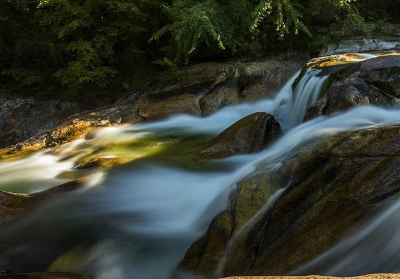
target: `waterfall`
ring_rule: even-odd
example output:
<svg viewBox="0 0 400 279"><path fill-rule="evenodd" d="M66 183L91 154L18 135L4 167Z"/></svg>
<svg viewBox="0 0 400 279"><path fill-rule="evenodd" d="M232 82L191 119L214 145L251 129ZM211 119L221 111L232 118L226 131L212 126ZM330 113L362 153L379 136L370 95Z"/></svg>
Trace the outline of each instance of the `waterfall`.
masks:
<svg viewBox="0 0 400 279"><path fill-rule="evenodd" d="M78 140L60 147L55 150L44 151L19 161L0 163L0 173L5 179L0 184L0 190L29 193L51 187L61 182L85 175L97 177L88 189L84 189L61 199L55 199L45 204L18 222L0 230L0 268L25 272L49 270L60 271L75 271L90 275L97 279L127 279L131 278L154 279L169 279L190 244L206 230L213 217L226 208L228 198L236 183L254 171L260 163L272 168L281 162L290 151L306 142L351 129L357 129L400 121L400 111L392 111L369 107L359 107L342 114L314 119L305 123L301 123L307 107L317 100L326 77L320 77L320 70L309 69L299 82L292 97L292 85L296 75L279 91L275 98L262 100L254 104L243 104L225 108L206 118L180 115L155 123L128 125L100 129L91 138ZM207 141L241 118L256 111L265 111L274 115L281 124L285 134L271 146L258 154L236 156L222 160L206 161L193 161L182 155L189 153L200 143ZM122 157L131 162L109 170L96 170L81 173L73 167L92 158L111 158Z"/></svg>
<svg viewBox="0 0 400 279"><path fill-rule="evenodd" d="M296 86L293 93L294 98L293 99L290 115L288 123L289 128L292 128L302 123L308 107L316 102L321 93L324 84L328 76L320 77L322 70L320 69L308 68L305 73Z"/></svg>

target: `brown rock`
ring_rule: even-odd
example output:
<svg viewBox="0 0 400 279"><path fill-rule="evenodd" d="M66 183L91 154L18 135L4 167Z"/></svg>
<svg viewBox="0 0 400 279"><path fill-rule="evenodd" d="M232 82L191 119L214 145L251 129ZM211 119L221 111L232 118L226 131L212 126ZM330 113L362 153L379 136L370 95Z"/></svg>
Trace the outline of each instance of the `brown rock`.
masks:
<svg viewBox="0 0 400 279"><path fill-rule="evenodd" d="M254 113L238 121L223 132L210 142L209 146L197 154L198 157L203 158L221 158L241 154L247 154L260 151L267 145L280 136L281 132L280 126L273 116L266 113L258 112L259 113Z"/></svg>
<svg viewBox="0 0 400 279"><path fill-rule="evenodd" d="M201 116L201 111L199 102L200 100L199 96L195 94L186 93L186 94L174 96L165 99L157 100L159 99L153 100L148 97L144 97L139 99L139 103L140 107L139 112L140 116L148 120L159 120L175 114L188 114L197 116Z"/></svg>
<svg viewBox="0 0 400 279"><path fill-rule="evenodd" d="M239 87L237 81L232 81L222 83L216 86L210 94L201 99L200 104L203 116L208 116L215 112L221 108L227 106L238 104Z"/></svg>
<svg viewBox="0 0 400 279"><path fill-rule="evenodd" d="M236 193L231 199L231 204L227 210L216 216L210 225L207 233L197 240L188 250L183 261L179 264L179 269L184 270L189 270L197 274L201 274L202 276L213 277L223 260L226 249L232 245L231 239L235 234L235 241L240 241L241 237L250 229L259 218L252 218L263 206L274 193L284 185L275 175L256 172L244 180L238 183Z"/></svg>
<svg viewBox="0 0 400 279"><path fill-rule="evenodd" d="M384 56L349 65L333 74L330 78L331 82L325 96L318 101L312 106L308 108L305 118L307 120L323 115L328 115L334 112L347 110L354 107L362 105L372 105L387 108L400 103L400 56L397 55L393 56Z"/></svg>
<svg viewBox="0 0 400 279"><path fill-rule="evenodd" d="M261 178L257 187L266 191L273 185L277 188L285 186L286 180L291 182L274 204L269 208L262 210L251 226L243 229L232 246L224 253L220 251L226 244L232 233L233 221L232 212L246 212L241 216L249 216L256 210L244 204L241 208L229 208L214 219L204 237L194 244L188 251L180 267L200 275L208 276L217 270L219 276L246 275L284 275L303 265L329 249L345 237L356 224L371 211L400 197L400 144L399 125L390 126L345 132L322 141L305 145L284 161L280 173L259 170L257 175L263 177L281 177L282 181L276 180L277 184L271 184L271 180ZM240 198L240 194L232 204L237 206ZM260 199L259 207L263 204Z"/></svg>

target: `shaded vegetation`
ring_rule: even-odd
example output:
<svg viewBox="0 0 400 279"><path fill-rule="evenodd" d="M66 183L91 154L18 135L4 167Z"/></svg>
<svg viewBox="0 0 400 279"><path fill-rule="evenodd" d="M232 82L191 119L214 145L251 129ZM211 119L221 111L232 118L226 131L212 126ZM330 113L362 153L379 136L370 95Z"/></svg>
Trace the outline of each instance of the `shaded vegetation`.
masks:
<svg viewBox="0 0 400 279"><path fill-rule="evenodd" d="M126 91L148 86L160 80L171 81L179 75L178 66L196 61L234 57L256 57L272 51L310 50L315 51L326 41L330 23L343 23L362 27L364 20L376 22L399 22L399 6L396 0L366 0L360 1L344 0L149 0L0 0L0 87L5 92L43 97L61 97L72 99L106 97L114 99Z"/></svg>

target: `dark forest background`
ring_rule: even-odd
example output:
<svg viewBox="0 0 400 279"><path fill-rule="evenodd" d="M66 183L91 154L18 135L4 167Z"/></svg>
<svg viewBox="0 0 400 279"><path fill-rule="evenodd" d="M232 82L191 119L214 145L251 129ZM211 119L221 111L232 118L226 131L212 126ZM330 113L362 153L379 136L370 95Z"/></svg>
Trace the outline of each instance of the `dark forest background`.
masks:
<svg viewBox="0 0 400 279"><path fill-rule="evenodd" d="M0 0L0 89L3 93L44 98L56 97L74 100L87 96L106 96L114 100L127 91L143 88L157 82L169 82L179 79L180 67L197 62L238 58L256 58L274 52L285 52L306 51L311 56L315 56L326 43L335 39L330 37L332 26L344 26L350 30L356 30L361 36L368 36L370 31L366 26L371 22L377 27L390 23L400 23L400 0L189 0Z"/></svg>

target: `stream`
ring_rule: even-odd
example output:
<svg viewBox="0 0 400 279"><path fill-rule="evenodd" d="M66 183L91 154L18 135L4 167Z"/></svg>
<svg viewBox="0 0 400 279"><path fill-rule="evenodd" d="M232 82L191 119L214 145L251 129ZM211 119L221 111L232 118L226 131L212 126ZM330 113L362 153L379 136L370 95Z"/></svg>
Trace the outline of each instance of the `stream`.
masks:
<svg viewBox="0 0 400 279"><path fill-rule="evenodd" d="M255 103L226 107L206 118L178 115L163 121L145 124L125 125L100 129L84 139L80 139L51 150L44 150L17 161L0 162L0 190L18 193L35 193L81 177L89 177L85 187L62 198L55 198L35 210L15 224L3 228L0 232L0 268L19 272L56 271L73 271L89 275L96 279L128 279L132 278L151 279L170 279L189 246L205 231L213 218L227 207L229 194L235 189L236 183L254 171L260 163L271 168L278 164L295 148L304 143L345 131L395 123L400 123L400 111L381 109L369 106L358 107L343 113L315 119L302 124L306 108L317 100L326 78L318 69L309 69L292 92L292 85L298 74L292 77L274 98L262 100ZM394 222L399 214L400 205L397 203L386 209L376 221L308 265L294 272L305 274L343 275L373 272L399 272L399 237L400 227ZM270 112L280 122L284 135L268 148L257 154L235 156L219 160L192 160L185 155L197 150L200 146L243 117L258 111ZM94 158L124 158L127 163L108 169L80 170L75 167ZM364 251L375 247L371 242L386 249L380 253ZM366 254L376 256L364 260Z"/></svg>

